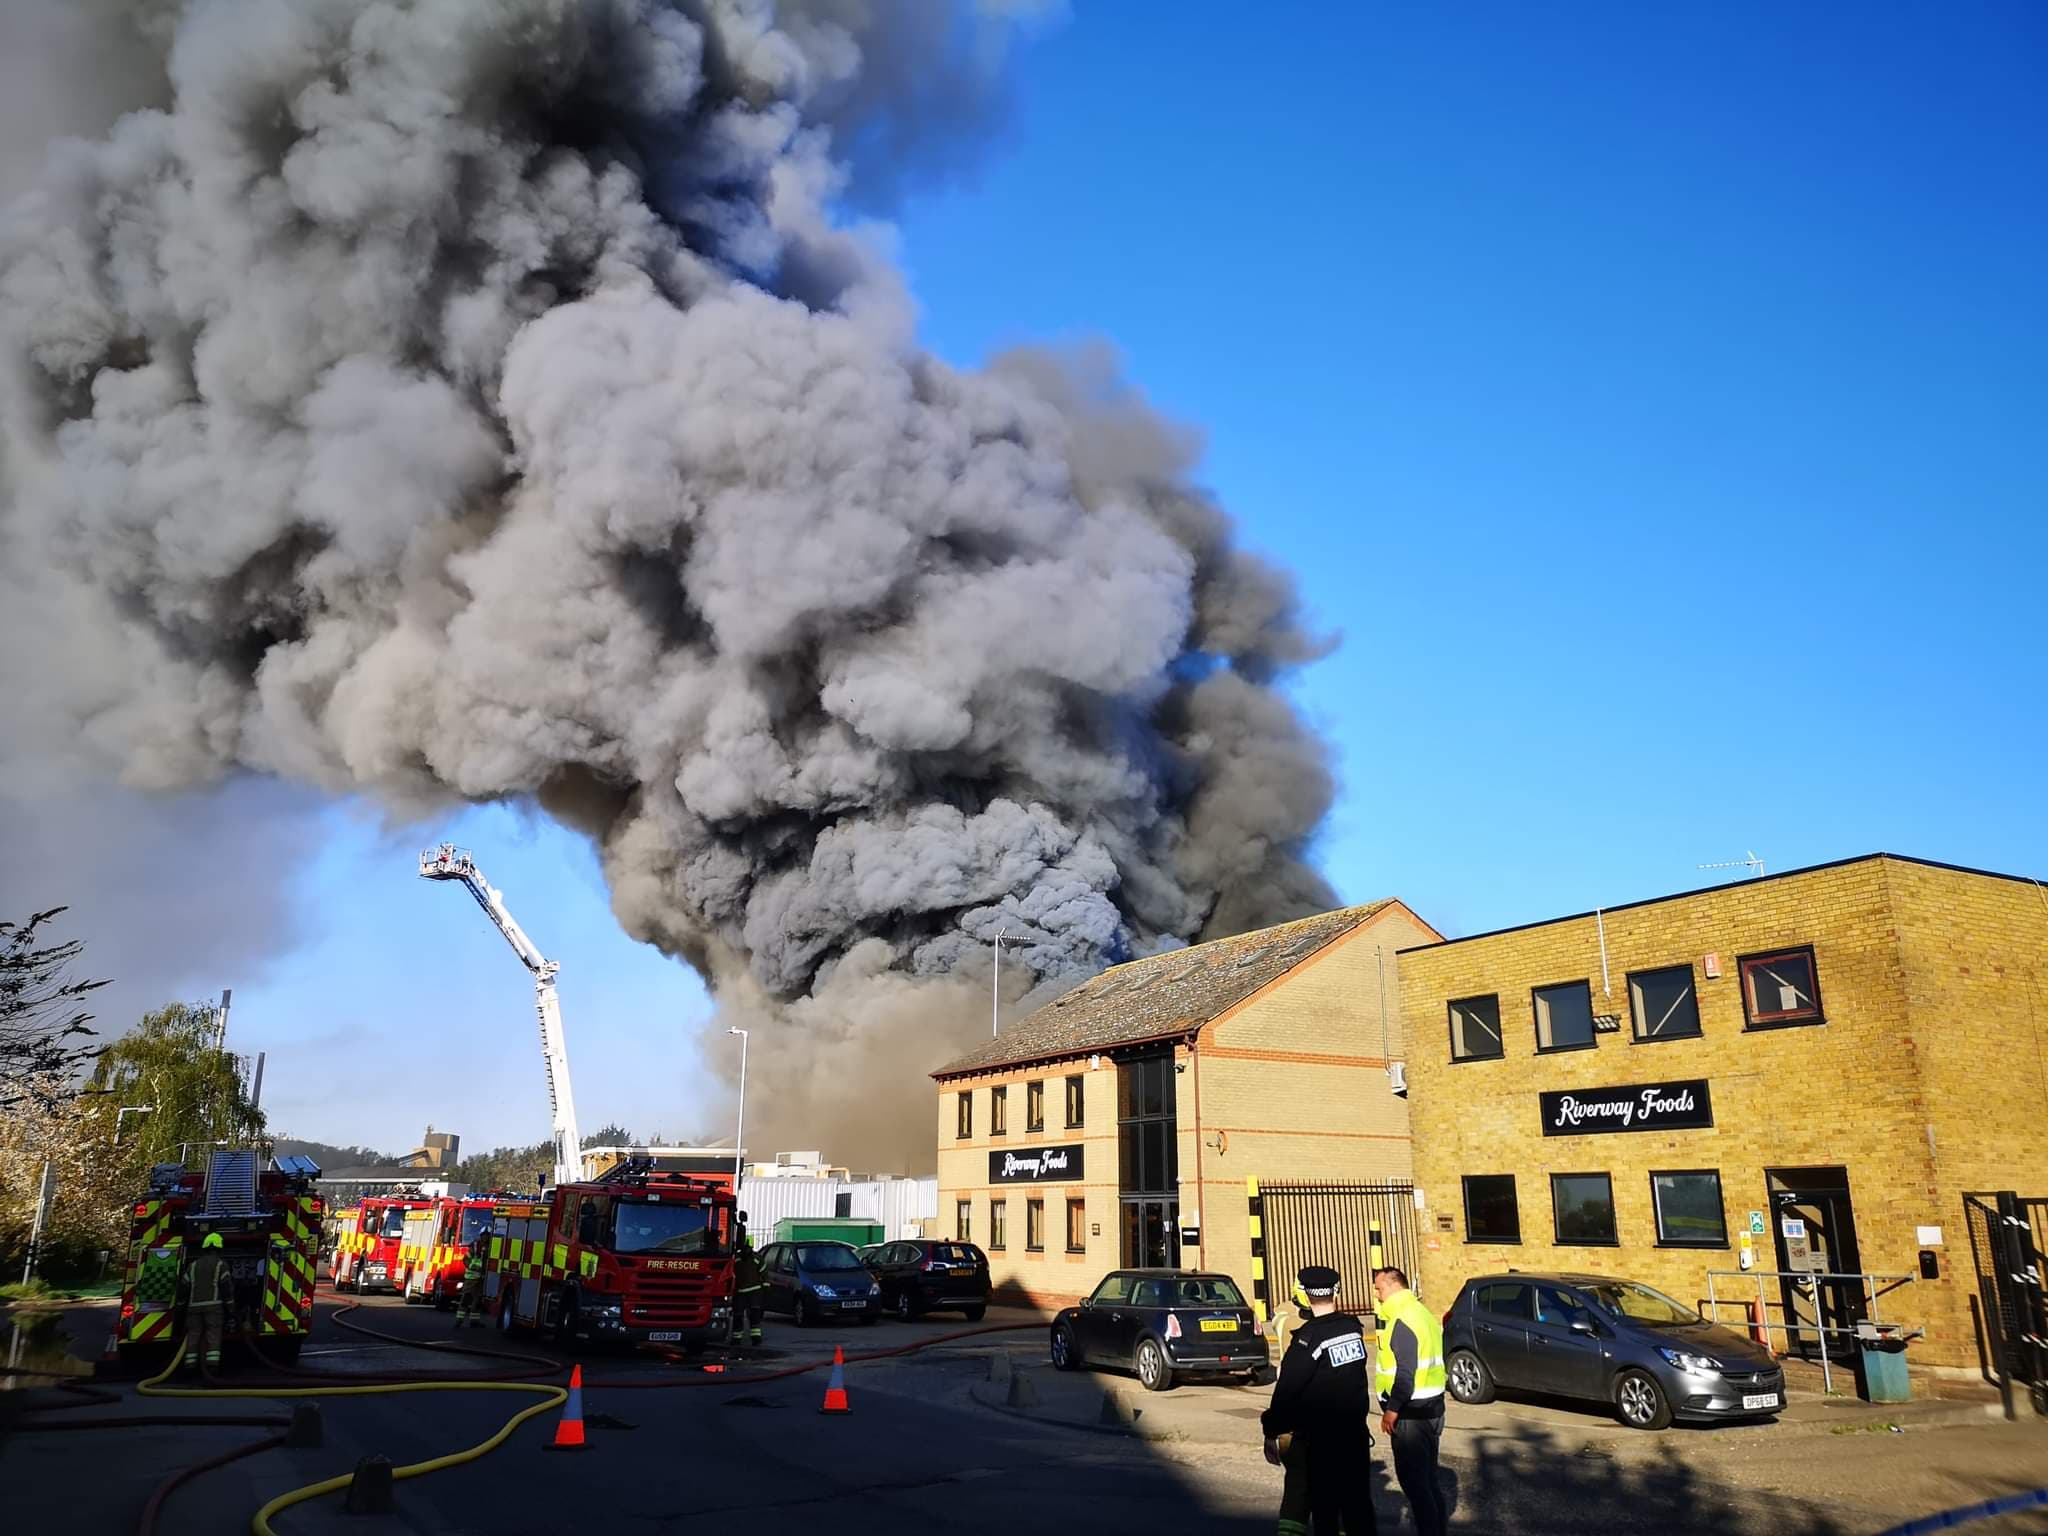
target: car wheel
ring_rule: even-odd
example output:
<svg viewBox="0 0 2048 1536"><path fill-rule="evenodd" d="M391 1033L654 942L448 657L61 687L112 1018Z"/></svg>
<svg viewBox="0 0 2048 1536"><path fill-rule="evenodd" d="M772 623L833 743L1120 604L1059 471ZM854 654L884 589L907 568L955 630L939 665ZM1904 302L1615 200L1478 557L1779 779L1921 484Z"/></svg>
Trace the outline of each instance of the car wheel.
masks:
<svg viewBox="0 0 2048 1536"><path fill-rule="evenodd" d="M1646 1430L1662 1430L1672 1423L1672 1412L1664 1391L1652 1376L1639 1370L1623 1372L1616 1385L1616 1404L1621 1420L1631 1428Z"/></svg>
<svg viewBox="0 0 2048 1536"><path fill-rule="evenodd" d="M793 1311L794 1323L799 1328L809 1328L816 1319L809 1297L800 1294L795 1299Z"/></svg>
<svg viewBox="0 0 2048 1536"><path fill-rule="evenodd" d="M897 1293L894 1306L894 1315L900 1322L909 1323L915 1318L915 1307L910 1293L906 1288Z"/></svg>
<svg viewBox="0 0 2048 1536"><path fill-rule="evenodd" d="M514 1310L511 1297L507 1295L499 1297L497 1318L500 1334L508 1338L515 1332Z"/></svg>
<svg viewBox="0 0 2048 1536"><path fill-rule="evenodd" d="M979 1305L964 1309L964 1318L970 1323L979 1323L986 1315L986 1305Z"/></svg>
<svg viewBox="0 0 2048 1536"><path fill-rule="evenodd" d="M1155 1340L1148 1338L1140 1341L1136 1352L1135 1367L1140 1383L1149 1391L1158 1392L1169 1390L1174 1384L1174 1377L1163 1350Z"/></svg>
<svg viewBox="0 0 2048 1536"><path fill-rule="evenodd" d="M1051 1333L1050 1352L1051 1362L1056 1370L1071 1371L1079 1368L1081 1362L1072 1329L1065 1322L1055 1326Z"/></svg>
<svg viewBox="0 0 2048 1536"><path fill-rule="evenodd" d="M1495 1397L1495 1384L1488 1367L1476 1353L1468 1350L1453 1351L1447 1363L1447 1383L1452 1396L1461 1403L1476 1405L1488 1403Z"/></svg>

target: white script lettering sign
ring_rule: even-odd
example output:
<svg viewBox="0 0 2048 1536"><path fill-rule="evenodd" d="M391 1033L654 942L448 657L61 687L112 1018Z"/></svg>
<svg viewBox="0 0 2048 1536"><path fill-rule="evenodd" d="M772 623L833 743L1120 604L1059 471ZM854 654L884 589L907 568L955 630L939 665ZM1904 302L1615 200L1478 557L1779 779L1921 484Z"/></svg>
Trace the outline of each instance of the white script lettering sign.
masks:
<svg viewBox="0 0 2048 1536"><path fill-rule="evenodd" d="M1043 1182L1079 1182L1083 1176L1083 1146L1079 1143L995 1151L989 1153L990 1183Z"/></svg>
<svg viewBox="0 0 2048 1536"><path fill-rule="evenodd" d="M1634 1131L1660 1131L1709 1128L1713 1125L1709 1086L1705 1079L1550 1092L1539 1094L1542 1130L1546 1137Z"/></svg>

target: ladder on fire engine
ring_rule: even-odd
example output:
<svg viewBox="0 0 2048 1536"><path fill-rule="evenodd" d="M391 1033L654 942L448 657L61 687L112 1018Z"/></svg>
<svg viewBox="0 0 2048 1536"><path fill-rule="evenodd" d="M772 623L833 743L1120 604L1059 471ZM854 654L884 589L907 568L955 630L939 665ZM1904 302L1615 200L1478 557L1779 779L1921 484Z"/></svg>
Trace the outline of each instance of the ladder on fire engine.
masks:
<svg viewBox="0 0 2048 1536"><path fill-rule="evenodd" d="M252 1148L215 1151L209 1158L204 1198L204 1214L208 1216L252 1216L256 1210L256 1153Z"/></svg>

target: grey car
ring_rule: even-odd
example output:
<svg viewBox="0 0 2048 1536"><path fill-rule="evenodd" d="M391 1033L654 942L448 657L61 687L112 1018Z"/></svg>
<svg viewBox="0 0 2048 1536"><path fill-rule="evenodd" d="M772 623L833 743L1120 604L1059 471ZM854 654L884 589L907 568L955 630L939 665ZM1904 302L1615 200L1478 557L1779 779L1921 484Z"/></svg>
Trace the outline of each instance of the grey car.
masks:
<svg viewBox="0 0 2048 1536"><path fill-rule="evenodd" d="M1676 1419L1699 1422L1772 1416L1785 1406L1784 1372L1769 1352L1738 1333L1709 1323L1683 1304L1639 1282L1583 1273L1508 1272L1468 1280L1443 1318L1448 1391L1461 1403L1489 1402L1498 1388L1602 1402L1634 1429L1663 1429Z"/></svg>

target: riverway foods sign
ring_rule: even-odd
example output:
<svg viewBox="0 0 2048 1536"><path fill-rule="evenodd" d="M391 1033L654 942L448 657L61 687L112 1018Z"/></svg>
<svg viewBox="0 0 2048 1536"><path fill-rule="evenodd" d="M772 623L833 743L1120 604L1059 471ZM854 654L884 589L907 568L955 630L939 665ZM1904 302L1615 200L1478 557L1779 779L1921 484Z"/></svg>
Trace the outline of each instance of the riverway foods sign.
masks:
<svg viewBox="0 0 2048 1536"><path fill-rule="evenodd" d="M1073 1182L1082 1179L1084 1148L1080 1143L990 1152L990 1179L992 1183L1033 1182Z"/></svg>
<svg viewBox="0 0 2048 1536"><path fill-rule="evenodd" d="M1671 1082L1540 1093L1542 1132L1549 1137L1615 1132L1705 1129L1714 1124L1707 1080L1684 1080Z"/></svg>

